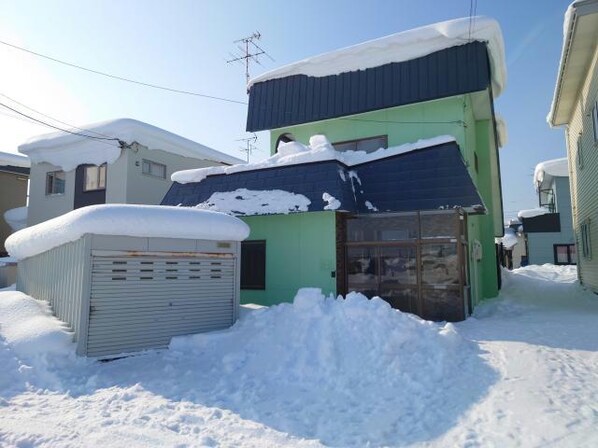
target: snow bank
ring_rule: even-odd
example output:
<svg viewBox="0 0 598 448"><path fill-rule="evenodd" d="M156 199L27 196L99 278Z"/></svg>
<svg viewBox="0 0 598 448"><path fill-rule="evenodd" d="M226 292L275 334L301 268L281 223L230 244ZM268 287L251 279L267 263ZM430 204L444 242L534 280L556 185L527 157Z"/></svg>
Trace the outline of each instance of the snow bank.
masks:
<svg viewBox="0 0 598 448"><path fill-rule="evenodd" d="M569 175L567 157L542 162L536 165L534 173L534 185L537 192L542 185L547 186L549 185L553 177L568 177Z"/></svg>
<svg viewBox="0 0 598 448"><path fill-rule="evenodd" d="M9 225L13 231L17 231L23 229L27 226L28 208L25 206L7 210L4 214L4 219Z"/></svg>
<svg viewBox="0 0 598 448"><path fill-rule="evenodd" d="M102 138L116 138L128 144L136 142L152 150L158 149L185 157L231 164L243 163L243 161L165 130L137 120L123 118L86 125L82 127L85 131L78 129L72 129L75 132ZM18 147L19 152L28 155L33 163L47 162L68 171L75 169L78 165L85 164L99 165L105 163L111 164L117 160L121 153L119 141L92 139L60 131L34 137Z"/></svg>
<svg viewBox="0 0 598 448"><path fill-rule="evenodd" d="M518 218L522 219L525 218L532 218L538 216L545 215L543 214L548 214L551 212L547 209L542 207L541 207L536 208L523 210L518 211Z"/></svg>
<svg viewBox="0 0 598 448"><path fill-rule="evenodd" d="M231 389L218 396L225 406L243 414L244 418L262 422L273 428L319 440L334 446L374 446L404 443L424 432L438 429L438 418L446 422L446 407L459 408L463 403L463 388L474 379L483 384L488 374L482 364L473 367L471 362L476 360L474 345L462 339L452 324L438 325L392 309L388 303L379 298L368 299L359 293L351 293L345 298L325 297L318 288L304 288L299 291L292 304L283 304L253 311L229 330L216 334L205 334L172 339L170 351L181 358L192 357L211 369L220 384L231 384Z"/></svg>
<svg viewBox="0 0 598 448"><path fill-rule="evenodd" d="M445 135L387 148L382 148L370 153L363 151L346 151L340 152L336 151L328 139L323 135L315 135L310 138L309 147L295 141L279 145L278 153L262 161L245 164L234 165L226 167L218 166L179 171L172 174L171 180L182 184L196 182L200 182L208 176L213 175L231 174L241 172L284 166L297 165L312 162L336 160L350 167L356 165L386 158L415 150L456 141L453 136Z"/></svg>
<svg viewBox="0 0 598 448"><path fill-rule="evenodd" d="M496 98L500 95L506 84L506 69L502 33L497 20L476 15L471 22L469 17L446 21L402 32L310 58L270 71L251 80L248 87L259 82L301 74L309 76L319 77L372 68L394 62L400 62L415 59L451 47L463 45L472 41L481 41L487 43L491 63L493 93Z"/></svg>
<svg viewBox="0 0 598 448"><path fill-rule="evenodd" d="M4 152L0 152L0 166L6 165L26 168L30 167L30 161L28 157L22 156L17 154Z"/></svg>
<svg viewBox="0 0 598 448"><path fill-rule="evenodd" d="M230 240L241 241L249 235L249 227L239 219L222 213L183 207L119 204L103 204L81 208L52 219L14 233L6 240L5 245L10 255L18 259L30 257L71 241L75 241L85 234L90 233L105 235L123 235L127 236L181 238L216 240Z"/></svg>
<svg viewBox="0 0 598 448"><path fill-rule="evenodd" d="M197 208L244 216L271 214L287 214L292 212L307 211L311 201L303 195L280 190L261 190L255 191L242 188L231 192L217 192L212 194L209 199L204 202L197 205Z"/></svg>

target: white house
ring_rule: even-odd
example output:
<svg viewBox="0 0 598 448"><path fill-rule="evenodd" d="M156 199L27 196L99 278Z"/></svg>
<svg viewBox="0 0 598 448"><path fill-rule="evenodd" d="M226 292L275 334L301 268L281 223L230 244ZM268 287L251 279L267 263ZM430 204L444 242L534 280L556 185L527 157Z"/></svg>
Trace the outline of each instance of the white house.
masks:
<svg viewBox="0 0 598 448"><path fill-rule="evenodd" d="M29 210L27 224L33 225L87 205L110 203L159 204L171 184L170 177L172 173L184 169L245 163L241 160L157 127L132 119L118 119L84 126L67 132L46 134L33 138L20 146L18 151L30 157L31 164Z"/></svg>

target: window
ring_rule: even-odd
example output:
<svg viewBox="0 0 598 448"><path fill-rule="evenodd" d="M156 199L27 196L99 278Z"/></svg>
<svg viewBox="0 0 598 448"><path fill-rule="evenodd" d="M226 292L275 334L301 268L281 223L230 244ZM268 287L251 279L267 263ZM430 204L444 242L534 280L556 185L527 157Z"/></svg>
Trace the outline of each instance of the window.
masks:
<svg viewBox="0 0 598 448"><path fill-rule="evenodd" d="M65 190L65 171L55 171L53 172L48 172L46 178L46 195L55 195L64 194Z"/></svg>
<svg viewBox="0 0 598 448"><path fill-rule="evenodd" d="M84 170L84 180L83 191L90 191L101 190L105 189L106 185L106 164L98 166L86 166Z"/></svg>
<svg viewBox="0 0 598 448"><path fill-rule="evenodd" d="M590 220L586 219L581 225L580 232L580 243L582 255L584 258L591 259L592 257L591 247L590 230Z"/></svg>
<svg viewBox="0 0 598 448"><path fill-rule="evenodd" d="M254 240L252 241L243 241L241 247L241 289L264 290L266 286L265 276L266 268L266 240Z"/></svg>
<svg viewBox="0 0 598 448"><path fill-rule="evenodd" d="M554 250L554 261L556 265L565 265L576 264L576 250L574 244L553 244Z"/></svg>
<svg viewBox="0 0 598 448"><path fill-rule="evenodd" d="M388 144L388 140L386 135L382 136L379 136L347 141L333 143L334 148L338 151L364 151L369 153L377 150L381 148L387 148Z"/></svg>
<svg viewBox="0 0 598 448"><path fill-rule="evenodd" d="M598 100L594 102L594 104L591 115L592 115L593 132L594 138L594 142L598 144Z"/></svg>
<svg viewBox="0 0 598 448"><path fill-rule="evenodd" d="M577 163L579 169L583 168L583 161L582 144L582 140L580 135L577 140L577 148L576 146L577 154Z"/></svg>
<svg viewBox="0 0 598 448"><path fill-rule="evenodd" d="M147 160L143 160L142 172L144 174L165 179L166 177L166 165Z"/></svg>

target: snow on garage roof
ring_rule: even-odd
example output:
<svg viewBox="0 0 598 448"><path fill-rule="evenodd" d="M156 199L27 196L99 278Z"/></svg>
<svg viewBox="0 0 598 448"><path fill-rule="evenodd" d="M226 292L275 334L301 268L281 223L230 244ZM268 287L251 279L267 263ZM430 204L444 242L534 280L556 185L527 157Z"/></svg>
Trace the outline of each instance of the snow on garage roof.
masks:
<svg viewBox="0 0 598 448"><path fill-rule="evenodd" d="M33 163L46 162L61 167L67 172L82 164L91 164L114 163L120 155L121 149L117 140L121 140L127 143L137 142L151 150L159 149L180 156L229 164L244 163L241 159L233 157L168 131L140 121L128 118L123 118L87 125L81 128L86 130L74 129L75 134L60 131L34 137L18 147L19 152L28 155ZM87 134L97 138L88 138L79 134Z"/></svg>
<svg viewBox="0 0 598 448"><path fill-rule="evenodd" d="M548 186L553 177L569 177L568 166L568 162L567 158L561 158L559 159L550 160L539 163L535 168L534 175L534 185L537 191L542 186Z"/></svg>
<svg viewBox="0 0 598 448"><path fill-rule="evenodd" d="M0 152L0 166L13 166L26 168L30 167L30 161L28 157L17 154L4 152Z"/></svg>
<svg viewBox="0 0 598 448"><path fill-rule="evenodd" d="M400 62L422 57L441 50L475 41L482 41L487 43L490 59L494 97L499 97L506 83L506 70L502 32L497 21L488 17L475 16L471 22L469 17L446 21L405 31L313 57L267 72L249 81L248 87L259 82L296 75L319 77L372 68L394 62Z"/></svg>
<svg viewBox="0 0 598 448"><path fill-rule="evenodd" d="M118 235L141 237L155 237L234 241L244 240L249 234L249 227L238 218L219 212L182 207L124 204L102 204L80 208L36 225L21 230L9 236L4 245L12 257L22 259L39 254L66 243L77 240L85 234Z"/></svg>

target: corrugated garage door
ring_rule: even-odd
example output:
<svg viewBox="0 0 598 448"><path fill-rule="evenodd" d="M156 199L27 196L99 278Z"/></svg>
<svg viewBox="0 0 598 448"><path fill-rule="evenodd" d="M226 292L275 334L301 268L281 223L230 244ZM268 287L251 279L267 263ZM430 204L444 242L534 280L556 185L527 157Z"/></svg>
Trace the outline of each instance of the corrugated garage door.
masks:
<svg viewBox="0 0 598 448"><path fill-rule="evenodd" d="M233 324L234 316L234 296L235 260L231 254L221 254L213 256L168 256L92 256L92 277L87 356L102 356L130 352L147 348L167 347L172 336L189 334L226 328Z"/></svg>

